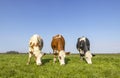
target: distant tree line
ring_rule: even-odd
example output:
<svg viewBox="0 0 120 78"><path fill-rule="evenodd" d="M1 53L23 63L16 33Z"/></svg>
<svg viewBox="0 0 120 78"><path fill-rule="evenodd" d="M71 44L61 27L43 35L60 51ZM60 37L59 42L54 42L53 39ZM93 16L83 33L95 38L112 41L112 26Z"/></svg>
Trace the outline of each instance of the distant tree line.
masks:
<svg viewBox="0 0 120 78"><path fill-rule="evenodd" d="M17 51L7 51L6 54L19 54L19 52Z"/></svg>

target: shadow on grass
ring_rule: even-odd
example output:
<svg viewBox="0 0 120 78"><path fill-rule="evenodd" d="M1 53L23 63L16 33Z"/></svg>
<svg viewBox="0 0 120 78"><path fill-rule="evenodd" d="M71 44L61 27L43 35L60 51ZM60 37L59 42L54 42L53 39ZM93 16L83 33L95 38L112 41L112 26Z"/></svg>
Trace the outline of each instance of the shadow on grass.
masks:
<svg viewBox="0 0 120 78"><path fill-rule="evenodd" d="M44 65L47 63L51 63L49 62L54 60L52 59L42 59L43 66ZM69 58L65 58L65 62L67 65L70 60ZM60 61L58 60L57 60L58 62Z"/></svg>
<svg viewBox="0 0 120 78"><path fill-rule="evenodd" d="M65 58L65 62L67 65L70 60L69 58Z"/></svg>
<svg viewBox="0 0 120 78"><path fill-rule="evenodd" d="M50 62L50 60L53 60L51 59L42 59L42 61L43 65Z"/></svg>

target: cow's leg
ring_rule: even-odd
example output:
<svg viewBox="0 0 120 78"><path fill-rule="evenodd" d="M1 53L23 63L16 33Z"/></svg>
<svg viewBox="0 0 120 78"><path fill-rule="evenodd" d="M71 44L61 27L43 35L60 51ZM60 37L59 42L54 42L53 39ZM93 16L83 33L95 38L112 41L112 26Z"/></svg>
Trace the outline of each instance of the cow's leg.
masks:
<svg viewBox="0 0 120 78"><path fill-rule="evenodd" d="M84 54L83 50L80 49L79 51L80 55L80 60L83 60L84 58Z"/></svg>
<svg viewBox="0 0 120 78"><path fill-rule="evenodd" d="M56 57L58 56L54 55L53 62L54 63L56 63Z"/></svg>
<svg viewBox="0 0 120 78"><path fill-rule="evenodd" d="M56 55L57 51L55 50L53 50L54 57L53 58L53 63L56 63L56 59L57 55L56 57L57 53Z"/></svg>
<svg viewBox="0 0 120 78"><path fill-rule="evenodd" d="M80 60L84 60L84 55L82 54L80 54Z"/></svg>
<svg viewBox="0 0 120 78"><path fill-rule="evenodd" d="M30 63L30 59L31 60L32 55L29 51L29 55L27 65L31 64Z"/></svg>

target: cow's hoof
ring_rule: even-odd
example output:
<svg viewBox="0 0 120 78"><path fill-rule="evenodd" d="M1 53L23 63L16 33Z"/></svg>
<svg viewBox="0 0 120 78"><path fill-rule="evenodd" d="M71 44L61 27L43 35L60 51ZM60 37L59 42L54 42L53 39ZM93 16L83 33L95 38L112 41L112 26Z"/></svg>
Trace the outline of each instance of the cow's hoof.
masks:
<svg viewBox="0 0 120 78"><path fill-rule="evenodd" d="M43 64L41 63L36 64L39 66Z"/></svg>
<svg viewBox="0 0 120 78"><path fill-rule="evenodd" d="M89 63L87 64L91 64L93 63Z"/></svg>
<svg viewBox="0 0 120 78"><path fill-rule="evenodd" d="M61 64L59 65L64 66L66 64Z"/></svg>
<svg viewBox="0 0 120 78"><path fill-rule="evenodd" d="M29 63L26 63L26 65L29 65Z"/></svg>

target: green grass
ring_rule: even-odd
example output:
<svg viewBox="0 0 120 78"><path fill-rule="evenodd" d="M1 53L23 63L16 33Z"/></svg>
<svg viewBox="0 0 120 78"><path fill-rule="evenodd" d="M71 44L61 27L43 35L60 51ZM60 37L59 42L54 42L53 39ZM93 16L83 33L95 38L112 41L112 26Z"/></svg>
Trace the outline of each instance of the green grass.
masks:
<svg viewBox="0 0 120 78"><path fill-rule="evenodd" d="M108 55L106 54L102 55L97 55L92 59L93 63L92 65L88 65L85 61L80 61L79 58L80 58L79 55L70 55L66 57L66 62L67 64L63 66L60 66L59 62L57 61L58 62L54 64L53 61L53 55L48 55L44 56L42 60L43 64L42 66L37 66L35 63L34 58L32 58L31 63L30 65L26 65L27 60L28 58L28 54L0 54L0 78L120 78L120 54L114 54Z"/></svg>

